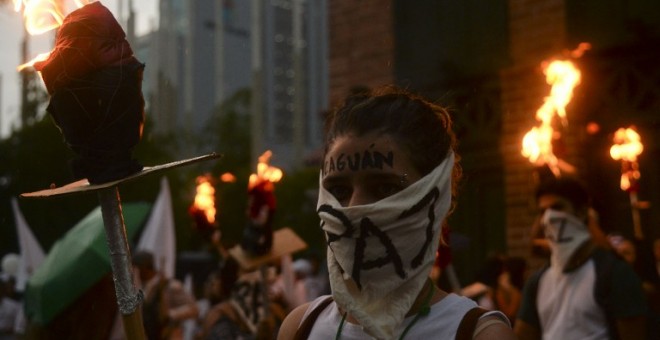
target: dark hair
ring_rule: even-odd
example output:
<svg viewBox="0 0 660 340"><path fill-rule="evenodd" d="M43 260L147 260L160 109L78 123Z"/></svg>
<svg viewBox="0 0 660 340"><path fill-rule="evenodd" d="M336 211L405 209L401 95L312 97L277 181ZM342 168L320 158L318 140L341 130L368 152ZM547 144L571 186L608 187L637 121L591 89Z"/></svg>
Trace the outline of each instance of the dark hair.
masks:
<svg viewBox="0 0 660 340"><path fill-rule="evenodd" d="M386 134L392 137L405 150L416 169L423 175L428 174L445 159L451 150L455 155L455 163L453 171L452 192L454 193L460 174L459 158L456 152L456 138L452 128L452 122L447 110L440 106L432 103L419 96L394 86L385 86L372 90L362 90L353 95L349 96L341 106L327 115L325 122L325 154L329 149L337 137L351 133L359 137L369 133Z"/></svg>
<svg viewBox="0 0 660 340"><path fill-rule="evenodd" d="M578 211L588 209L590 202L590 198L585 185L579 180L573 177L562 177L558 178L552 177L541 182L537 188L535 196L537 201L542 195L556 195L568 200L572 204L574 209Z"/></svg>

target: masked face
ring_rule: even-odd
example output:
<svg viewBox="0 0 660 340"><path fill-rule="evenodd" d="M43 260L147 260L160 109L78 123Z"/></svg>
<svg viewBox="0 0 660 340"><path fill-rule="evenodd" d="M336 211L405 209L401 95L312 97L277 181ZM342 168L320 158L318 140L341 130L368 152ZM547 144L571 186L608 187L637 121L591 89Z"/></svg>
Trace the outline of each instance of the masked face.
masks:
<svg viewBox="0 0 660 340"><path fill-rule="evenodd" d="M377 338L391 338L396 327L400 324L421 290L430 272L440 235L440 225L449 208L453 155L448 156L446 160L429 174L420 179L418 174L404 155L387 137L359 138L344 137L336 141L327 154L319 197L318 210L328 242L328 263L331 284L335 301L345 310L358 320L368 333Z"/></svg>
<svg viewBox="0 0 660 340"><path fill-rule="evenodd" d="M547 209L543 215L542 220L546 237L548 239L551 250L551 267L559 270L564 271L571 257L580 246L590 238L590 234L587 226L579 219L573 215L562 211Z"/></svg>

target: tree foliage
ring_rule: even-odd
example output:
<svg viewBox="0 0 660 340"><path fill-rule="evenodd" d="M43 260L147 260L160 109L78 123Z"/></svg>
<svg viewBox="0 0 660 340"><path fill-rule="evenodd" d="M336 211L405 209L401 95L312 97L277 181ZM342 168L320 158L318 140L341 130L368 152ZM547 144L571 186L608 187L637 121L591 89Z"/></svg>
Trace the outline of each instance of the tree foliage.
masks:
<svg viewBox="0 0 660 340"><path fill-rule="evenodd" d="M206 126L204 142L206 148L210 147L224 156L217 162L210 168L210 173L213 177L216 191L217 226L221 229L225 244L233 244L240 241L243 228L246 222L247 190L247 183L251 171L250 166L251 162L250 153L250 90L246 88L238 91L219 106L215 113ZM237 180L232 183L220 182L220 176L225 173L232 173Z"/></svg>
<svg viewBox="0 0 660 340"><path fill-rule="evenodd" d="M216 189L217 224L222 229L225 245L239 243L246 222L247 188L248 177L257 169L251 169L250 141L250 90L246 89L237 92L222 104L208 122L204 133L194 136L182 136L182 130L163 135L154 133L148 112L143 137L133 154L144 166L152 166L181 159L181 139L193 140L200 144L197 150L218 152L224 156L218 161L202 162L124 183L118 188L123 202L145 201L153 203L157 197L161 176L166 176L170 184L178 250L197 250L208 247L208 238L196 232L194 221L187 212L194 200L196 176L210 174ZM41 118L34 114L35 122L16 131L7 139L0 141L0 257L8 252L18 252L14 219L9 200L22 193L41 190L53 184L60 186L74 181L67 161L75 156L68 148L60 132L48 114ZM315 212L318 168L287 172L281 182L276 185L277 209L273 228L291 227L314 249L324 249L323 236L318 225L318 218ZM19 204L28 224L45 251L62 235L99 204L95 193L86 193L49 199L20 199ZM220 182L220 175L231 172L237 179L232 183Z"/></svg>
<svg viewBox="0 0 660 340"><path fill-rule="evenodd" d="M18 252L15 222L10 203L12 197L16 198L22 193L37 191L54 185L61 186L74 181L68 162L75 156L67 146L60 132L48 114L41 118L35 118L35 122L13 132L9 138L0 142L0 255L9 252ZM44 250L48 250L56 240L99 204L95 193L83 193L48 199L18 199L20 208L27 222ZM150 135L151 125L148 120L143 139L134 151L135 158L145 165L154 165L172 161L168 148L169 142L166 138ZM159 176L147 176L137 181L120 185L120 193L122 201L140 201L153 202L159 190Z"/></svg>
<svg viewBox="0 0 660 340"><path fill-rule="evenodd" d="M207 126L205 141L216 150L224 155L222 159L214 165L211 171L215 179L217 216L217 222L223 233L224 242L229 245L240 242L244 226L247 222L247 185L250 174L257 171L251 167L255 160L251 159L250 116L250 92L248 88L238 91L221 105ZM313 248L324 247L323 236L318 226L318 218L316 214L316 191L318 180L318 169L312 168L286 172L282 180L274 186L277 206L274 218L274 228L290 227ZM230 172L237 178L232 184L219 181L219 176L226 172Z"/></svg>

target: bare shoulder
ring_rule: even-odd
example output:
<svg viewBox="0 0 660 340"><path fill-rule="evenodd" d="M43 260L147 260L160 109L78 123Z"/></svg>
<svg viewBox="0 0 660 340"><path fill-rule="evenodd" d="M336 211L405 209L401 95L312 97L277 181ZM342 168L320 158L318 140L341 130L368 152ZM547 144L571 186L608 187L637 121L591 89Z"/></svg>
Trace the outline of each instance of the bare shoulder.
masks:
<svg viewBox="0 0 660 340"><path fill-rule="evenodd" d="M303 317L309 306L309 303L306 303L297 307L289 313L283 321L280 327L277 339L280 340L284 340L293 339L294 336L301 322Z"/></svg>
<svg viewBox="0 0 660 340"><path fill-rule="evenodd" d="M478 324L477 322L475 333L473 339L478 340L498 339L507 340L516 340L517 338L513 331L507 322L504 321L501 317L494 315L490 315L479 319Z"/></svg>

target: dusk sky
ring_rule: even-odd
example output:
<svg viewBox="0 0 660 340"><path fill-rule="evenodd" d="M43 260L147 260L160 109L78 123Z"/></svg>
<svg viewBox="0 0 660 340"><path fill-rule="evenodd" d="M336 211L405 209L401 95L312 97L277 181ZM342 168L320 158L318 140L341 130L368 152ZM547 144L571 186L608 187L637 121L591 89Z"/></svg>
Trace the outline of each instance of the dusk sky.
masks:
<svg viewBox="0 0 660 340"><path fill-rule="evenodd" d="M12 125L18 124L20 104L20 83L16 68L20 63L20 46L23 35L22 25L23 21L20 14L14 11L10 1L5 5L0 5L0 136L7 137ZM133 5L137 16L136 31L138 35L145 33L158 24L158 0L134 0ZM51 51L55 34L51 32L31 39L30 54L32 58L40 53ZM102 3L118 18L120 0L103 0ZM128 1L124 0L123 8L126 12Z"/></svg>

